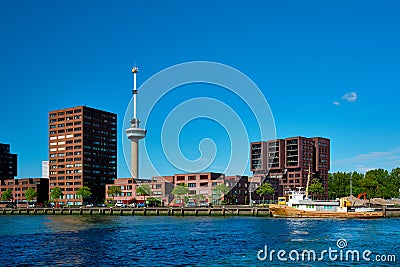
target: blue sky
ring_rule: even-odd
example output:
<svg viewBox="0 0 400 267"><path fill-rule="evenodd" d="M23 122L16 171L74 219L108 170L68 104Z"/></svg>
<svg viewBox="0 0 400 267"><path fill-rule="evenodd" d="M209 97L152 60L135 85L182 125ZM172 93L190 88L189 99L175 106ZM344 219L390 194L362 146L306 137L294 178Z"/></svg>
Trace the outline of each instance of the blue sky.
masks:
<svg viewBox="0 0 400 267"><path fill-rule="evenodd" d="M398 13L400 6L399 1L254 1L248 4L241 1L157 1L140 3L132 1L84 1L80 2L62 1L2 1L0 11L0 77L1 105L0 142L12 144L12 152L17 153L19 161L19 177L41 176L41 161L48 158L47 115L49 110L86 104L92 107L117 113L119 117L119 137L122 136L122 126L125 112L131 97L132 80L130 69L135 64L140 67L138 79L139 85L158 72L172 65L197 60L219 62L233 67L244 73L258 85L269 104L275 120L277 136L283 138L290 136L324 136L332 139L332 171L366 170L379 167L389 169L400 166L399 121L398 103L400 94L400 20ZM198 140L213 138L218 149L217 158L208 170L217 170L226 163L229 149L226 130L213 122L199 119L183 130L179 140L182 151L188 159L199 157ZM199 95L198 90L189 86L182 98L216 95L211 86L201 88L205 95ZM129 175L120 141L118 176L125 177ZM174 169L160 162L162 175L174 174ZM179 98L170 93L171 100L165 100L170 106L179 105ZM142 161L141 168L142 176L152 175ZM164 123L155 116L153 123ZM247 110L238 106L239 114ZM205 126L209 131L201 132L201 126ZM139 94L139 119L141 114ZM225 98L224 92L218 98ZM247 150L242 153L247 158Z"/></svg>

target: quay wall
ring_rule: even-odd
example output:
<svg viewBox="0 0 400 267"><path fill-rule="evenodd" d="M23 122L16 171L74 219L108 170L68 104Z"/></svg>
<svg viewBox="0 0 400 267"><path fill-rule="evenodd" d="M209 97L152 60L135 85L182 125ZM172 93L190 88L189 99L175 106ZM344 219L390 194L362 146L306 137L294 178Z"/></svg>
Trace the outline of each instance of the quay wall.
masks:
<svg viewBox="0 0 400 267"><path fill-rule="evenodd" d="M241 216L264 217L270 217L271 215L268 207L258 207L233 206L229 207L217 207L209 208L195 207L191 208L167 207L130 208L104 207L81 207L59 208L0 208L0 216L3 215L93 215L116 216L198 216ZM386 218L400 217L400 208L391 208L383 208Z"/></svg>
<svg viewBox="0 0 400 267"><path fill-rule="evenodd" d="M136 215L141 216L244 216L263 217L270 216L269 208L253 207L224 207L202 208L192 207L194 208L160 207L136 208L97 207L83 207L77 208L73 207L69 208L23 208L0 208L0 216L3 215L106 215L110 216L114 215L125 216L132 216Z"/></svg>

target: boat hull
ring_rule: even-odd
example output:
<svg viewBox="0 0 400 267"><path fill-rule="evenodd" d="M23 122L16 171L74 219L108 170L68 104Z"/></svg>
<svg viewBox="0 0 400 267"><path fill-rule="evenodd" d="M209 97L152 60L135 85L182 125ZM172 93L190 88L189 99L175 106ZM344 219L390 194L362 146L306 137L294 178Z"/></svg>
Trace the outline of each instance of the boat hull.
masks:
<svg viewBox="0 0 400 267"><path fill-rule="evenodd" d="M297 209L284 205L269 205L270 212L273 217L298 218L340 218L347 219L345 218L364 219L370 219L383 218L385 213L376 211L374 212L335 212L313 211L306 211Z"/></svg>

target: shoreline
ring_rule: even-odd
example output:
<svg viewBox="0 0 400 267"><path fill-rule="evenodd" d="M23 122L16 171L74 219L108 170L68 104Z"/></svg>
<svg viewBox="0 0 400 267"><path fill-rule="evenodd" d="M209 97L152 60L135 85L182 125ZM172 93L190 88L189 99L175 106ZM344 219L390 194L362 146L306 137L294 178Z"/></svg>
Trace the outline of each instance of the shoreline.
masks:
<svg viewBox="0 0 400 267"><path fill-rule="evenodd" d="M239 207L215 207L211 208L197 207L186 208L172 207L158 207L136 208L97 207L58 208L0 208L0 216L15 215L88 215L117 216L178 216L182 217L187 216L193 216L197 217L202 216L217 216L221 217L230 216L267 217L271 217L270 211L268 207ZM385 214L385 218L395 218L400 217L400 208L382 208Z"/></svg>

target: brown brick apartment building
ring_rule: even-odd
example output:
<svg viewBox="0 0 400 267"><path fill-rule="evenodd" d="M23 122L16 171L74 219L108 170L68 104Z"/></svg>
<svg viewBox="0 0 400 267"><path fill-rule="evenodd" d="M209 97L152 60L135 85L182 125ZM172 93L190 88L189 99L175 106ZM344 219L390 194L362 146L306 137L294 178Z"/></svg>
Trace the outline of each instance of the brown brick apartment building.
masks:
<svg viewBox="0 0 400 267"><path fill-rule="evenodd" d="M25 203L26 205L26 200L25 193L28 189L33 188L37 192L37 196L35 200L33 200L37 203L43 203L48 200L49 194L49 180L46 178L22 178L18 179L10 179L0 180L0 195L9 188L12 192L13 196L13 203Z"/></svg>
<svg viewBox="0 0 400 267"><path fill-rule="evenodd" d="M60 187L64 195L62 201L69 205L79 205L83 204L81 199L76 196L75 192L82 186L88 186L92 193L91 202L102 202L105 195L105 185L111 183L116 176L117 172L117 115L113 113L108 112L84 106L77 106L79 107L61 109L49 112L49 168L50 190L56 187Z"/></svg>
<svg viewBox="0 0 400 267"><path fill-rule="evenodd" d="M249 203L249 180L248 176L243 176L237 175L235 176L226 176L225 179L225 183L231 190L224 196L224 200L225 200L227 204L242 205L250 204Z"/></svg>
<svg viewBox="0 0 400 267"><path fill-rule="evenodd" d="M279 180L279 185L284 189L294 189L298 187L306 188L309 169L311 169L312 174L312 178L318 178L325 188L325 196L327 196L328 188L328 173L330 169L330 139L319 137L310 138L300 137L292 137L284 139L274 140L266 142L259 142L251 143L250 155L251 159L251 170L255 176L262 174L267 174L266 177L270 179L275 179Z"/></svg>

